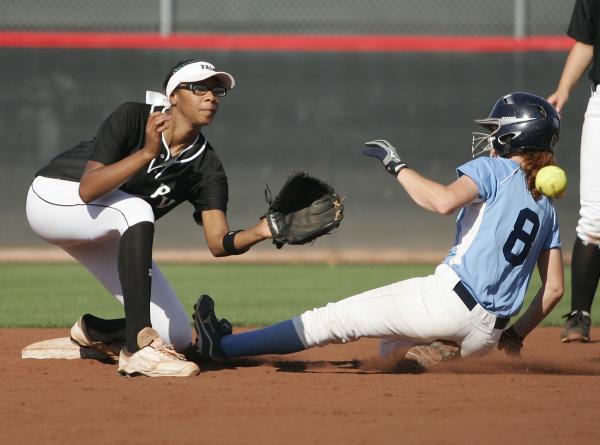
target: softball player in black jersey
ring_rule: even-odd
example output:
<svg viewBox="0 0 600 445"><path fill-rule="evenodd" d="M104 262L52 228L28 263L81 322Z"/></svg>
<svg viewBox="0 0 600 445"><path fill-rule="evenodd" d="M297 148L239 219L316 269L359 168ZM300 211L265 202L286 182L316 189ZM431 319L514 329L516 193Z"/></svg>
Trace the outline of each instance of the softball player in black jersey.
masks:
<svg viewBox="0 0 600 445"><path fill-rule="evenodd" d="M27 216L32 229L44 239L61 247L86 267L124 307L125 318L108 321L86 313L71 329L71 338L78 344L105 352L118 362L120 373L154 376L188 376L198 373L198 367L179 354L191 344L192 337L189 318L165 277L152 259L154 222L185 200L194 206L194 218L203 228L208 247L214 256L242 254L256 243L272 236L264 220L248 230L230 231L226 217L228 194L227 177L218 156L200 130L213 121L221 99L236 83L229 73L217 71L212 64L197 60L178 63L168 75L164 84L165 94L147 91L146 104L129 102L121 105L104 121L94 139L82 143L59 155L37 173L27 196Z"/></svg>
<svg viewBox="0 0 600 445"><path fill-rule="evenodd" d="M600 5L600 0L576 0L567 33L575 42L569 53L556 90L547 100L561 113L568 100L570 93L587 70L591 88L591 93L585 114L581 137L580 160L580 215L576 229L576 237L572 251L571 280L572 295L571 300L571 312L565 315L567 319L561 335L561 342L590 342L591 309L600 278L600 106Z"/></svg>

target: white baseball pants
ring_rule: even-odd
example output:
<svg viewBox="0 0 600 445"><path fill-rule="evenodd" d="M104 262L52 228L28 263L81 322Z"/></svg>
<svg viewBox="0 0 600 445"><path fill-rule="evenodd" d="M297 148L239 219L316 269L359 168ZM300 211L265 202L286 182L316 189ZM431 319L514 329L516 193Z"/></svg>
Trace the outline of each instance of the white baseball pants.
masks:
<svg viewBox="0 0 600 445"><path fill-rule="evenodd" d="M117 190L87 204L80 199L78 191L79 183L70 181L40 177L36 177L28 192L26 207L27 218L33 230L45 240L62 248L87 268L109 292L123 305L123 296L118 271L118 253L120 236L132 225L146 221L154 223L154 216L151 206L142 199ZM153 260L150 312L152 325L164 341L174 345L175 349L182 350L189 346L192 340L192 335L189 318L164 275Z"/></svg>
<svg viewBox="0 0 600 445"><path fill-rule="evenodd" d="M409 347L416 344L429 344L437 339L442 339L456 342L461 348L461 356L483 355L491 351L496 345L502 333L502 329L494 329L496 317L477 304L470 312L453 289L460 279L448 265L440 264L433 275L410 279L368 291L319 308L308 311L293 319L296 330L305 347L321 346L331 343L345 343L364 337L384 338L379 352L385 356L397 347Z"/></svg>
<svg viewBox="0 0 600 445"><path fill-rule="evenodd" d="M585 115L582 131L580 158L580 218L576 229L577 235L580 239L588 243L600 244L600 88L597 88L596 92L592 92Z"/></svg>

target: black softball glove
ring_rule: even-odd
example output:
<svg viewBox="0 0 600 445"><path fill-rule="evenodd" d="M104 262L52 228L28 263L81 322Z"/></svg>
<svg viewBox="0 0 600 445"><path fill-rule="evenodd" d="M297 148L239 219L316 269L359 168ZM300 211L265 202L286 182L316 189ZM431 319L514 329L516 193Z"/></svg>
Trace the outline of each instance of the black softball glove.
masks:
<svg viewBox="0 0 600 445"><path fill-rule="evenodd" d="M515 331L513 326L503 331L497 346L499 350L503 350L509 356L517 358L521 356L521 351L523 344L524 337L521 336Z"/></svg>
<svg viewBox="0 0 600 445"><path fill-rule="evenodd" d="M275 198L271 199L268 187L265 193L269 207L265 215L270 230L273 237L273 242L279 249L285 244L299 245L308 243L338 227L343 217L344 206L340 197L329 184L310 176L305 172L295 172L287 180Z"/></svg>

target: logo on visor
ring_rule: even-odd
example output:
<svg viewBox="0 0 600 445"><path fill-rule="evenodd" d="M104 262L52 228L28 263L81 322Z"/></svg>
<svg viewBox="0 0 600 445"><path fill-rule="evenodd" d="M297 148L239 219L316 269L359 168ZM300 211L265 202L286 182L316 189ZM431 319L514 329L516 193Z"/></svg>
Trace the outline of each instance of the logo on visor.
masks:
<svg viewBox="0 0 600 445"><path fill-rule="evenodd" d="M172 74L171 76L186 66L193 64L199 64L200 68L204 70L216 71L215 67L211 64L210 63L198 60L191 60L184 63L183 63L175 69L174 69Z"/></svg>

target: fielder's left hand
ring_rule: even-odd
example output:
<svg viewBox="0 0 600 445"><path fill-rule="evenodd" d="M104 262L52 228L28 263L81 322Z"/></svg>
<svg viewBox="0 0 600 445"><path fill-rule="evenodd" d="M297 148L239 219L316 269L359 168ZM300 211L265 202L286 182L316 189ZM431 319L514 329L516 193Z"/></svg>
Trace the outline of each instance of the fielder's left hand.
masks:
<svg viewBox="0 0 600 445"><path fill-rule="evenodd" d="M383 164L387 171L395 177L397 176L400 171L408 165L400 158L395 147L385 140L374 140L365 143L366 148L362 150L363 155L373 157L379 159Z"/></svg>

